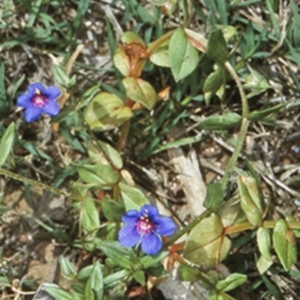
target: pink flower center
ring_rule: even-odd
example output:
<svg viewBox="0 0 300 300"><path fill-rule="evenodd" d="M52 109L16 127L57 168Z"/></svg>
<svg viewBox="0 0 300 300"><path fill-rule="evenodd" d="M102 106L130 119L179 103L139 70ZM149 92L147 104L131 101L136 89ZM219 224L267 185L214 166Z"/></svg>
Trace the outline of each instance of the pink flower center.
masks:
<svg viewBox="0 0 300 300"><path fill-rule="evenodd" d="M147 214L144 214L138 221L136 225L137 229L137 232L138 230L139 234L144 235L150 234L153 230L155 226L151 220L149 218Z"/></svg>
<svg viewBox="0 0 300 300"><path fill-rule="evenodd" d="M44 106L47 101L47 97L41 94L40 90L38 89L36 89L35 93L31 100L32 104L36 107L39 107L40 108Z"/></svg>

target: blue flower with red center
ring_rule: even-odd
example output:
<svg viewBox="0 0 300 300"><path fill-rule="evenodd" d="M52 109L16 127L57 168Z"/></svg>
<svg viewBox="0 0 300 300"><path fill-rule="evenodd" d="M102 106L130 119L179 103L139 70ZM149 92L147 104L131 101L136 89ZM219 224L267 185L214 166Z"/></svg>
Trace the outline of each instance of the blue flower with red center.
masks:
<svg viewBox="0 0 300 300"><path fill-rule="evenodd" d="M158 212L156 208L150 205L144 205L139 211L135 210L130 210L122 217L122 221L126 224L119 232L119 242L125 247L132 247L136 245L141 243L141 247L144 252L149 255L154 255L158 253L162 247L163 242L161 236L169 236L173 234L176 228L176 226L172 219L168 217L160 217Z"/></svg>
<svg viewBox="0 0 300 300"><path fill-rule="evenodd" d="M26 109L24 115L27 122L31 122L34 121L43 113L47 114L51 116L56 116L59 112L59 104L55 100L59 97L61 93L60 89L54 86L51 86L47 88L41 83L37 82L39 83L34 83L29 85L26 93L20 95L17 100L17 105Z"/></svg>

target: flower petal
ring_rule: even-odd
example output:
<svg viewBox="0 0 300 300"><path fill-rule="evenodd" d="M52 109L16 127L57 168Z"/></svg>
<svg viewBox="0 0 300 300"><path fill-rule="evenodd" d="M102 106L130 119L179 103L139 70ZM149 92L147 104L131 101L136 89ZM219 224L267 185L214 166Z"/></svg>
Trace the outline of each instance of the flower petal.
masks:
<svg viewBox="0 0 300 300"><path fill-rule="evenodd" d="M155 226L156 224L155 231L156 233L163 236L169 236L173 234L176 228L176 226L174 222L171 218L167 217L162 217L155 220Z"/></svg>
<svg viewBox="0 0 300 300"><path fill-rule="evenodd" d="M54 100L60 96L61 92L59 88L55 86L51 86L47 88L43 93L49 100Z"/></svg>
<svg viewBox="0 0 300 300"><path fill-rule="evenodd" d="M37 89L42 93L40 94L44 94L46 90L43 84L39 82L35 82L37 83L33 83L29 85L27 89L29 94L32 96L35 94L36 89Z"/></svg>
<svg viewBox="0 0 300 300"><path fill-rule="evenodd" d="M142 240L141 247L144 252L149 255L154 255L158 253L162 247L162 241L160 237L153 233L154 234L149 234L142 237Z"/></svg>
<svg viewBox="0 0 300 300"><path fill-rule="evenodd" d="M31 105L31 101L32 95L31 95L27 93L20 95L17 100L17 103L15 103L19 106L26 108Z"/></svg>
<svg viewBox="0 0 300 300"><path fill-rule="evenodd" d="M140 217L140 213L136 210L132 210L128 211L122 218L122 221L125 223L132 224L132 225L136 223Z"/></svg>
<svg viewBox="0 0 300 300"><path fill-rule="evenodd" d="M125 247L132 247L137 244L140 240L141 236L140 235L137 231L135 227L135 226L128 225L123 227L122 227L118 234L118 238L121 245Z"/></svg>
<svg viewBox="0 0 300 300"><path fill-rule="evenodd" d="M158 215L158 211L154 206L147 204L145 205L143 205L140 211L141 212L141 216L145 214L148 214L149 218L149 219L153 221L154 219L158 217L159 213Z"/></svg>
<svg viewBox="0 0 300 300"><path fill-rule="evenodd" d="M56 101L50 100L48 100L45 104L42 109L44 113L45 113L51 116L55 116L59 113L59 109L60 109L59 105Z"/></svg>
<svg viewBox="0 0 300 300"><path fill-rule="evenodd" d="M42 113L42 109L38 107L30 106L29 105L25 111L24 116L27 122L31 122L36 120L41 114Z"/></svg>

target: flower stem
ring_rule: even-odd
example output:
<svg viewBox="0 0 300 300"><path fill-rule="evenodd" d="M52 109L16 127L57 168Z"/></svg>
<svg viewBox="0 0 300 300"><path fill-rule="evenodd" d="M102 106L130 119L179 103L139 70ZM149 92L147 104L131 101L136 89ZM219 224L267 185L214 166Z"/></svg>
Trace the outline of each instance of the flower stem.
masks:
<svg viewBox="0 0 300 300"><path fill-rule="evenodd" d="M163 248L166 249L182 236L187 233L193 228L201 221L205 218L209 216L211 213L211 211L209 209L205 211L185 227L172 236L170 239L168 239L166 243L165 242Z"/></svg>

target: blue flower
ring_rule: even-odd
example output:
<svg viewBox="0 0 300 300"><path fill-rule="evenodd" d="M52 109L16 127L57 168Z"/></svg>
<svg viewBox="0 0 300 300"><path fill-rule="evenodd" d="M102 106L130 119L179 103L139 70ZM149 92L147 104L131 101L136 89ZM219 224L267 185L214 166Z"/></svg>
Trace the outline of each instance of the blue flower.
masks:
<svg viewBox="0 0 300 300"><path fill-rule="evenodd" d="M168 217L160 217L156 208L150 205L144 205L139 211L135 210L130 210L122 217L122 221L126 224L119 232L119 242L125 247L132 247L137 244L141 243L141 247L144 252L149 255L154 255L158 253L162 247L162 240L161 236L169 236L173 234L176 228L176 226L172 219Z"/></svg>
<svg viewBox="0 0 300 300"><path fill-rule="evenodd" d="M17 100L17 105L25 108L25 118L28 123L34 121L43 113L47 114L51 116L56 116L59 112L59 104L54 100L60 96L61 92L58 87L52 86L46 88L42 83L39 82L28 85L28 92L20 95Z"/></svg>

